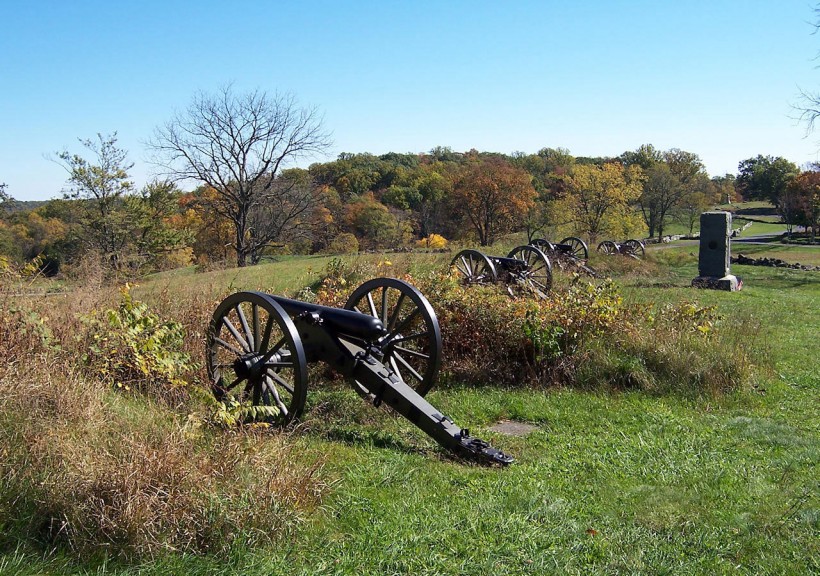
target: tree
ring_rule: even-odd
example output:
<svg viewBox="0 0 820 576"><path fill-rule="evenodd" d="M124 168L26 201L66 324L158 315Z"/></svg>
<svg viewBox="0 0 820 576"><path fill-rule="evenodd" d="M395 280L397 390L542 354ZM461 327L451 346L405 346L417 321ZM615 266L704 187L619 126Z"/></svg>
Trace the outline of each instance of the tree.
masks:
<svg viewBox="0 0 820 576"><path fill-rule="evenodd" d="M390 213L387 207L376 200L371 192L367 192L345 205L345 219L350 230L354 232L362 245L367 248L379 248L390 244L396 239L398 222L394 215Z"/></svg>
<svg viewBox="0 0 820 576"><path fill-rule="evenodd" d="M705 175L705 170L699 157L695 154L674 148L664 152L658 151L650 144L640 146L636 151L623 153L619 159L626 166L639 166L645 173L642 190L637 203L648 229L649 236L653 237L657 229L658 238L662 237L666 221L692 187L702 182L698 175Z"/></svg>
<svg viewBox="0 0 820 576"><path fill-rule="evenodd" d="M233 246L238 266L245 266L250 258L257 259L263 247L279 240L290 224L299 225L303 211L290 209L293 189L277 180L281 172L289 162L325 151L331 143L315 108L299 108L293 95L270 95L259 91L237 94L229 85L212 95L198 94L184 113L178 114L155 132L148 145L155 155L154 161L169 177L179 180L193 180L209 187L217 193L210 207L230 221L234 228ZM260 212L269 214L281 209L276 225L264 228L259 226Z"/></svg>
<svg viewBox="0 0 820 576"><path fill-rule="evenodd" d="M709 199L703 192L695 191L690 191L682 200L681 204L677 213L679 221L687 227L690 237L694 232L694 227L699 222L700 214L707 210L710 205Z"/></svg>
<svg viewBox="0 0 820 576"><path fill-rule="evenodd" d="M6 183L0 183L0 205L1 205L12 200L10 196L6 191L7 185Z"/></svg>
<svg viewBox="0 0 820 576"><path fill-rule="evenodd" d="M791 229L791 225L801 225L811 229L811 242L815 242L817 234L817 229L820 224L820 171L806 171L799 175L788 184L779 203L784 218Z"/></svg>
<svg viewBox="0 0 820 576"><path fill-rule="evenodd" d="M305 239L309 232L312 218L312 211L318 207L318 192L306 170L293 168L282 171L271 183L268 191L259 195L266 200L257 204L250 210L248 220L248 235L250 239L250 255L252 264L257 264L262 258L264 249L270 246L283 247L285 238L291 244L297 237Z"/></svg>
<svg viewBox="0 0 820 576"><path fill-rule="evenodd" d="M739 163L739 173L735 183L739 194L746 200L766 200L777 206L780 198L790 180L799 173L798 166L782 157L777 157L758 155L757 157L748 159Z"/></svg>
<svg viewBox="0 0 820 576"><path fill-rule="evenodd" d="M620 162L626 166L638 165L643 171L648 171L654 166L664 161L663 153L655 148L652 144L644 144L634 151L628 151L623 153L619 158Z"/></svg>
<svg viewBox="0 0 820 576"><path fill-rule="evenodd" d="M531 183L531 177L524 170L514 167L504 160L497 158L486 158L470 162L454 174L453 188L450 198L453 213L472 227L476 233L482 246L486 246L494 242L498 235L515 229L533 205L536 197L536 193Z"/></svg>
<svg viewBox="0 0 820 576"><path fill-rule="evenodd" d="M621 226L614 226L608 219L614 217L622 217L628 214L628 205L639 197L642 187L642 170L637 166L624 167L619 163L609 162L600 166L589 164L576 165L570 179L568 196L563 203L566 211L578 232L587 235L594 241L604 232Z"/></svg>
<svg viewBox="0 0 820 576"><path fill-rule="evenodd" d="M147 184L138 195L128 196L126 203L133 228L133 242L141 260L147 263L151 269L158 270L188 265L194 251L189 247L193 242L193 229L176 225L180 222L176 217L180 211L179 201L182 194L171 181L156 180Z"/></svg>
<svg viewBox="0 0 820 576"><path fill-rule="evenodd" d="M806 135L810 134L814 132L815 126L817 121L820 116L820 92L801 89L800 104L794 107L800 114L798 119L806 124ZM820 5L814 7L815 16L814 31L813 33L817 33L820 28Z"/></svg>
<svg viewBox="0 0 820 576"><path fill-rule="evenodd" d="M119 268L119 259L128 241L129 218L123 207L123 197L132 191L134 186L127 172L134 166L127 161L127 152L117 147L117 132L107 136L97 133L97 141L90 139L80 140L81 144L94 155L94 159L90 161L79 155L63 151L57 153L57 161L68 173L68 189L63 195L68 199L82 200L77 205L77 221L81 243L105 256L112 267Z"/></svg>
<svg viewBox="0 0 820 576"><path fill-rule="evenodd" d="M649 237L653 237L657 228L658 238L662 237L665 219L671 208L678 204L683 194L684 187L676 176L672 172L667 164L659 163L649 168L646 174L642 192L637 202L648 229Z"/></svg>

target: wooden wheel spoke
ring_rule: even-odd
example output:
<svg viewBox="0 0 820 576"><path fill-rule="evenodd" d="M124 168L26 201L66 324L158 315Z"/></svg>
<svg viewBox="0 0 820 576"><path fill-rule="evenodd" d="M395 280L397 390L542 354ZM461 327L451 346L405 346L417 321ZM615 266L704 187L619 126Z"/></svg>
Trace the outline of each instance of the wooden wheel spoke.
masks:
<svg viewBox="0 0 820 576"><path fill-rule="evenodd" d="M225 315L222 320L223 324L234 337L239 344L241 345L245 352L251 352L251 348L236 328Z"/></svg>
<svg viewBox="0 0 820 576"><path fill-rule="evenodd" d="M263 363L267 363L274 354L284 345L285 341L284 335L273 347L264 354L261 360Z"/></svg>
<svg viewBox="0 0 820 576"><path fill-rule="evenodd" d="M382 289L382 294L381 303L382 307L381 310L382 313L380 318L385 326L387 323L388 301L388 294L386 285Z"/></svg>
<svg viewBox="0 0 820 576"><path fill-rule="evenodd" d="M250 328L246 317L242 308L241 304L236 306L237 312L243 332L246 338L249 352L255 350L255 342Z"/></svg>
<svg viewBox="0 0 820 576"><path fill-rule="evenodd" d="M418 332L408 335L404 336L400 336L392 340L393 343L396 344L403 342L405 342L416 339L423 336L429 336L427 331L422 332Z"/></svg>
<svg viewBox="0 0 820 576"><path fill-rule="evenodd" d="M415 318L419 316L420 310L417 308L400 323L395 329L391 331L390 335L398 334L404 331L412 322Z"/></svg>
<svg viewBox="0 0 820 576"><path fill-rule="evenodd" d="M366 296L368 304L370 308L371 314L373 317L378 318L379 316L378 312L375 305L371 292L368 292Z"/></svg>
<svg viewBox="0 0 820 576"><path fill-rule="evenodd" d="M424 380L423 376L401 356L398 354L394 354L394 358L401 364L405 367L406 370L416 379L420 382Z"/></svg>
<svg viewBox="0 0 820 576"><path fill-rule="evenodd" d="M265 349L266 349L269 343L274 321L273 317L269 315L266 323L265 330L263 337L258 350L256 350L260 352Z"/></svg>
<svg viewBox="0 0 820 576"><path fill-rule="evenodd" d="M460 261L456 265L460 272L464 275L468 277L472 274L464 256L460 256ZM462 265L459 267L459 263Z"/></svg>
<svg viewBox="0 0 820 576"><path fill-rule="evenodd" d="M256 346L255 345L254 351L260 351L260 330L259 307L256 303L252 303L252 314L253 336L253 340Z"/></svg>
<svg viewBox="0 0 820 576"><path fill-rule="evenodd" d="M403 383L407 384L407 383L399 369L394 357L390 357L388 361L391 369L396 375Z"/></svg>
<svg viewBox="0 0 820 576"><path fill-rule="evenodd" d="M226 386L221 385L223 389L227 391L231 390L241 383L247 379L247 377L240 377L235 380L231 383ZM220 383L224 382L224 379L220 379Z"/></svg>
<svg viewBox="0 0 820 576"><path fill-rule="evenodd" d="M292 385L275 372L267 371L266 373L269 379L279 384L279 385L290 393L293 394L294 389Z"/></svg>
<svg viewBox="0 0 820 576"><path fill-rule="evenodd" d="M414 350L399 346L394 346L394 350L406 354L427 360L431 359L429 355L419 351Z"/></svg>
<svg viewBox="0 0 820 576"><path fill-rule="evenodd" d="M404 302L405 296L403 292L397 301L397 302L389 320L385 327L389 332L393 328L397 320L402 306Z"/></svg>
<svg viewBox="0 0 820 576"><path fill-rule="evenodd" d="M264 385L268 392L273 398L277 406L281 410L282 415L288 416L288 410L286 406L282 400L276 387L273 383L271 378L265 378Z"/></svg>
<svg viewBox="0 0 820 576"><path fill-rule="evenodd" d="M241 351L231 344L222 339L217 337L213 337L213 341L223 347L232 352L237 356L241 356L245 354L245 352Z"/></svg>

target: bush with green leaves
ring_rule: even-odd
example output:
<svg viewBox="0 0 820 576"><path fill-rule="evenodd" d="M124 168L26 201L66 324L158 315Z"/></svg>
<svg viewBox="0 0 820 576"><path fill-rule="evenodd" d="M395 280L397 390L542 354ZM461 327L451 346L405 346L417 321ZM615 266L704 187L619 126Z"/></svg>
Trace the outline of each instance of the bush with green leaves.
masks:
<svg viewBox="0 0 820 576"><path fill-rule="evenodd" d="M129 389L133 387L146 391L158 392L160 396L177 391L187 384L184 376L195 368L188 354L183 352L184 332L182 325L173 321L164 321L145 304L134 299L130 292L130 287L126 284L121 290L121 297L118 307L105 310L101 316L94 313L84 318L87 328L87 353L85 359L93 371L102 379L119 388Z"/></svg>

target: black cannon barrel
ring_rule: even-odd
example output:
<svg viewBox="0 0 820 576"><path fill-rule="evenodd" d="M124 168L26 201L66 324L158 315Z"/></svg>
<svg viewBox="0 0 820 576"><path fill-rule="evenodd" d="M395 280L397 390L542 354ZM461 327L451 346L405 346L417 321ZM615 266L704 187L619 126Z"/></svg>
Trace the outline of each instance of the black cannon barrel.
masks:
<svg viewBox="0 0 820 576"><path fill-rule="evenodd" d="M369 341L373 341L384 335L386 331L381 320L375 317L355 311L324 306L290 299L281 296L269 295L291 316L297 316L306 312L318 314L326 325L333 331L342 334L356 337Z"/></svg>
<svg viewBox="0 0 820 576"><path fill-rule="evenodd" d="M500 265L504 269L519 269L527 267L527 262L523 260L517 258L505 257L490 257L498 267Z"/></svg>

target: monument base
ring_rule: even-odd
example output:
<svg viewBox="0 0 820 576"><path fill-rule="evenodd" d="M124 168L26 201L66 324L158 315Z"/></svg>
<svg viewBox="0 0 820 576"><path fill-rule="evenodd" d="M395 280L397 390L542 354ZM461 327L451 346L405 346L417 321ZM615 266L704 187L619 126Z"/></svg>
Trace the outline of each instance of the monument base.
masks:
<svg viewBox="0 0 820 576"><path fill-rule="evenodd" d="M721 278L705 276L700 276L693 279L691 285L696 288L732 291L738 291L742 289L742 280L731 274Z"/></svg>

